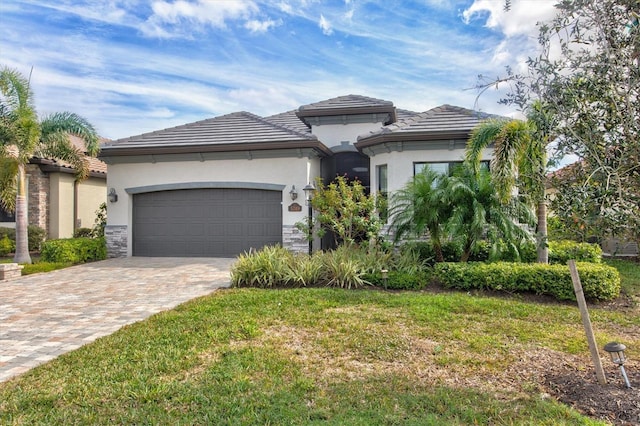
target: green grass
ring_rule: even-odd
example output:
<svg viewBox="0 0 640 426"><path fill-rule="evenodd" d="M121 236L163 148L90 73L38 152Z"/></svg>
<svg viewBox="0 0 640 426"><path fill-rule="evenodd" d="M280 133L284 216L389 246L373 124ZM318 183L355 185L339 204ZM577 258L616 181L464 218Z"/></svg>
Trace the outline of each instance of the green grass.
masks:
<svg viewBox="0 0 640 426"><path fill-rule="evenodd" d="M631 260L619 259L605 259L604 262L609 265L617 268L621 276L621 293L633 297L640 297L640 263Z"/></svg>
<svg viewBox="0 0 640 426"><path fill-rule="evenodd" d="M130 326L0 385L0 424L194 424L353 425L392 424L439 425L496 424L552 425L601 424L541 395L543 391L526 373L514 381L511 376L522 371L522 353L560 351L565 358L588 366L588 353L577 308L566 304L546 304L457 293L354 291L335 289L306 289L276 290L238 289L220 291ZM593 307L592 318L599 342L621 337L629 348L640 348L639 315Z"/></svg>
<svg viewBox="0 0 640 426"><path fill-rule="evenodd" d="M508 425L603 425L544 395L540 382L550 360L561 358L579 368L592 368L577 306L570 304L529 302L520 298L493 297L463 293L393 292L317 288L281 290L237 289L219 291L125 328L0 385L0 424L31 425L101 424L332 425L456 425L479 424ZM624 341L630 361L640 358L640 315L637 307L618 310L594 304L589 310L598 342ZM613 262L620 270L627 293L640 295L639 264ZM538 357L544 362L532 363Z"/></svg>
<svg viewBox="0 0 640 426"><path fill-rule="evenodd" d="M63 269L74 265L68 262L46 262L40 261L39 256L32 256L32 264L23 264L24 267L22 271L23 276L37 273L50 272L56 270ZM9 258L5 257L0 259L0 263L13 263L13 258Z"/></svg>

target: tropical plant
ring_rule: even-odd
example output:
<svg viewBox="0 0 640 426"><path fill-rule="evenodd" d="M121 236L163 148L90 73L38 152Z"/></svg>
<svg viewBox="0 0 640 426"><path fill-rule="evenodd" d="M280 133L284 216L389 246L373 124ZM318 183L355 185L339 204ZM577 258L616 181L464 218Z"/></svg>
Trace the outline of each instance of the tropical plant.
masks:
<svg viewBox="0 0 640 426"><path fill-rule="evenodd" d="M517 253L522 242L529 238L529 233L522 225L532 225L535 220L534 215L527 205L512 195L507 202L502 198L493 183L491 174L485 170L474 171L469 167L458 167L451 178L447 179L447 184L444 192L445 204L451 206L451 215L446 224L446 231L452 240L458 240L462 248L461 262L467 262L475 247L484 237L491 242L493 252L497 251L506 244L507 249Z"/></svg>
<svg viewBox="0 0 640 426"><path fill-rule="evenodd" d="M395 242L400 241L404 236L422 237L428 234L433 246L437 263L444 261L442 249L444 233L443 225L450 218L451 206L445 202L445 196L447 177L426 167L402 188L394 193L391 198L389 212L391 219L390 227L393 231Z"/></svg>
<svg viewBox="0 0 640 426"><path fill-rule="evenodd" d="M377 203L375 195L367 195L364 186L357 180L349 181L345 176L337 176L330 184L324 185L321 179L316 179L316 190L311 204L315 212L315 216L310 229L307 223L300 222L295 225L310 237L315 228L320 238L328 232L332 232L334 236L336 245L341 244L349 245L363 241L376 241L383 224L378 215Z"/></svg>
<svg viewBox="0 0 640 426"><path fill-rule="evenodd" d="M538 263L548 263L547 224L547 206L545 196L545 189L547 165L546 147L553 139L550 129L552 116L541 102L534 102L529 108L527 121L515 120L491 120L483 122L474 129L467 146L466 157L478 172L483 150L493 143L495 155L491 161L490 168L493 178L493 182L503 202L509 202L516 187L520 198L537 211L536 239Z"/></svg>
<svg viewBox="0 0 640 426"><path fill-rule="evenodd" d="M14 261L20 263L32 263L28 248L28 222L26 204L26 167L32 157L56 158L70 163L75 170L77 179L84 179L88 174L88 164L83 152L74 146L69 139L69 135L76 135L84 141L88 155L95 155L99 152L98 137L96 131L88 121L74 113L66 112L54 113L39 120L36 112L29 80L16 70L5 67L0 70L0 202L5 210L15 211L16 223L16 247Z"/></svg>

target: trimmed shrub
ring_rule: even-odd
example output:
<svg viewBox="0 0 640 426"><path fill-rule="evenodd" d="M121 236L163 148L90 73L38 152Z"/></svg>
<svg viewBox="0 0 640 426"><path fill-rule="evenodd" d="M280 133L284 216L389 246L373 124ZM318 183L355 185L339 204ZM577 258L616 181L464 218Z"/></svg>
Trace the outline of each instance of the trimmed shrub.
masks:
<svg viewBox="0 0 640 426"><path fill-rule="evenodd" d="M0 256L5 256L10 253L13 253L15 249L15 242L8 237L8 235L4 235L4 236L0 238Z"/></svg>
<svg viewBox="0 0 640 426"><path fill-rule="evenodd" d="M28 225L28 247L29 251L40 251L41 245L45 238L45 230L35 225ZM0 239L4 238L5 236L12 240L15 246L16 237L14 228L8 228L0 227Z"/></svg>
<svg viewBox="0 0 640 426"><path fill-rule="evenodd" d="M584 243L580 243L568 240L564 240L560 241L549 241L549 263L555 263L566 264L568 260L573 259L579 262L585 262L600 263L602 259L602 249L598 244Z"/></svg>
<svg viewBox="0 0 640 426"><path fill-rule="evenodd" d="M42 261L46 262L65 263L82 263L106 259L107 255L105 238L73 238L71 239L64 239L48 240L42 244L41 257Z"/></svg>
<svg viewBox="0 0 640 426"><path fill-rule="evenodd" d="M498 262L496 263L439 263L434 268L434 276L444 287L462 290L490 290L510 292L531 292L541 295L549 295L561 300L575 300L575 296L568 266L560 265L530 264ZM582 262L577 264L585 298L598 301L611 300L619 296L620 290L620 276L616 269L606 265Z"/></svg>
<svg viewBox="0 0 640 426"><path fill-rule="evenodd" d="M39 251L43 242L44 242L46 235L45 229L39 227L35 225L28 225L28 243L29 251Z"/></svg>

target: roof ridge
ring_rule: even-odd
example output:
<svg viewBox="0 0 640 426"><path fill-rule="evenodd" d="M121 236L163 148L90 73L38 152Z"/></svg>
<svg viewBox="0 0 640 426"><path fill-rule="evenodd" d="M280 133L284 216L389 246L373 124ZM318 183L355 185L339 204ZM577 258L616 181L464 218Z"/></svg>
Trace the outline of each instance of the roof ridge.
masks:
<svg viewBox="0 0 640 426"><path fill-rule="evenodd" d="M290 127L283 124L273 122L264 117L261 117L254 114L248 113L256 118L256 120L269 125L278 129L284 130L285 131L296 136L301 136L306 139L313 140L317 140L317 136L300 132ZM275 114L278 115L280 114Z"/></svg>

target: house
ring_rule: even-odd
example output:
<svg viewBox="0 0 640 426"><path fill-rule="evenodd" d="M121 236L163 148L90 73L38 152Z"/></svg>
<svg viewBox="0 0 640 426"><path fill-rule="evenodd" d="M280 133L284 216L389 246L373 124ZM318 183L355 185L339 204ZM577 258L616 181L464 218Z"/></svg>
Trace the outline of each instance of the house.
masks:
<svg viewBox="0 0 640 426"><path fill-rule="evenodd" d="M357 178L374 192L391 192L402 187L418 171L427 165L445 170L463 159L464 149L472 129L489 115L462 108L446 105L421 113L397 109L392 102L358 95L348 95L302 106L294 110L263 118L244 111L109 142L102 147L100 157L109 167L108 185L113 201L108 203L108 222L105 230L109 256L195 256L232 257L250 249L278 243L295 251L306 251L309 243L294 224L306 220L308 212L300 190L317 177L329 180L339 174ZM488 149L483 158L489 160L492 151ZM320 248L320 241L314 241L314 248Z"/></svg>
<svg viewBox="0 0 640 426"><path fill-rule="evenodd" d="M105 163L96 158L87 156L90 173L87 179L77 183L75 177L75 169L68 163L54 159L35 157L31 158L26 168L27 172L27 203L29 224L37 226L45 230L47 238L51 239L72 237L76 229L83 227L93 227L99 205L106 201L106 187L107 167ZM0 210L0 227L15 227L15 219L13 214ZM85 147L81 138L70 136L72 142L76 148L84 151Z"/></svg>

